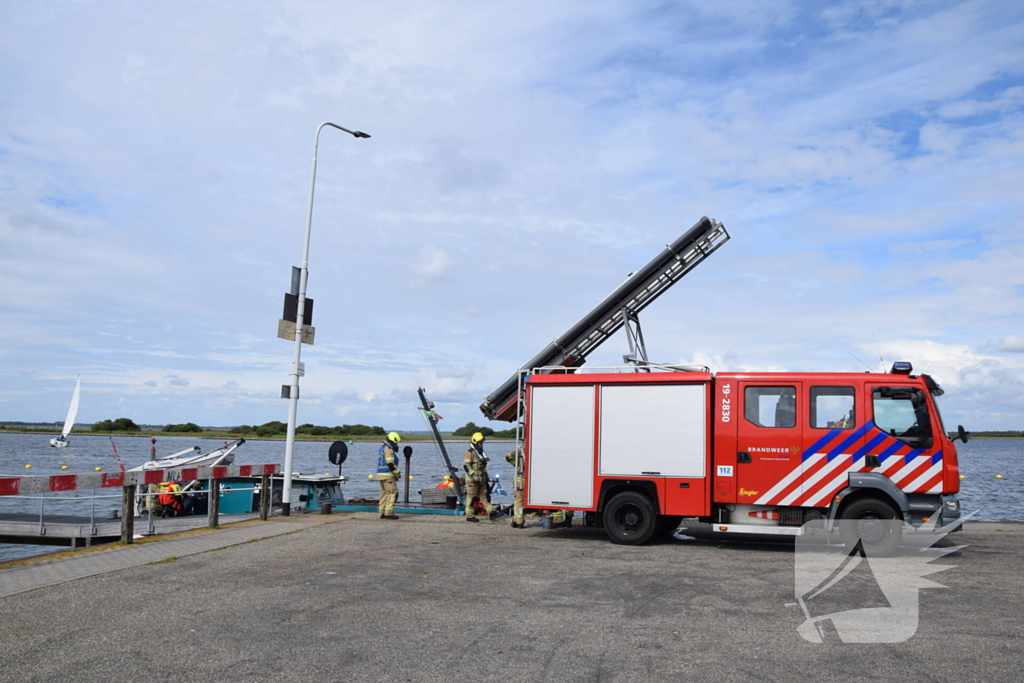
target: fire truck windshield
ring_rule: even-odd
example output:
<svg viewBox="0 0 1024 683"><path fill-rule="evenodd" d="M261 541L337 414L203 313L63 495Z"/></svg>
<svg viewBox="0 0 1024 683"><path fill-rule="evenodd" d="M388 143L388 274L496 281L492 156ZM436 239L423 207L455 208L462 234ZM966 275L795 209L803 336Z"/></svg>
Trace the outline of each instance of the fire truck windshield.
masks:
<svg viewBox="0 0 1024 683"><path fill-rule="evenodd" d="M876 387L872 392L873 411L876 426L892 436L916 448L926 448L931 446L932 433L925 393L918 388L898 387Z"/></svg>

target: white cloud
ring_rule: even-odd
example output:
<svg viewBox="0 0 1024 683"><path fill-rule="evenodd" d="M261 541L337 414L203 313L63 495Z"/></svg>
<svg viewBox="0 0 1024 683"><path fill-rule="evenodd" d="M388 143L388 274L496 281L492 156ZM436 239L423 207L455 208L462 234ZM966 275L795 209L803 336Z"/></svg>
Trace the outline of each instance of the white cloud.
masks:
<svg viewBox="0 0 1024 683"><path fill-rule="evenodd" d="M1016 353L1024 353L1024 337L1016 334L1007 334L999 340L996 346L997 350L1005 352Z"/></svg>

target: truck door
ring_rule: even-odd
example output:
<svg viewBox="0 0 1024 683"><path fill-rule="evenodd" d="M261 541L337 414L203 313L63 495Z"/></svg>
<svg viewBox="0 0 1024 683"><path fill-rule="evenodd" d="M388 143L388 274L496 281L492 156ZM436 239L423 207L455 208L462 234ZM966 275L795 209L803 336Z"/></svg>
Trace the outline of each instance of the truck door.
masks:
<svg viewBox="0 0 1024 683"><path fill-rule="evenodd" d="M872 458L873 471L885 474L901 489L908 493L941 493L943 476L943 453L940 440L937 436L938 423L932 420L927 396L921 388L912 386L884 386L874 385L869 387L871 394L871 405L874 428L867 451Z"/></svg>
<svg viewBox="0 0 1024 683"><path fill-rule="evenodd" d="M873 429L863 399L859 400L858 388L847 381L811 381L808 394L809 412L808 427L805 431L805 443L802 453L802 485L799 494L788 494L780 504L810 507L826 507L833 495L847 486L850 472L862 471L867 463L865 445L866 435Z"/></svg>
<svg viewBox="0 0 1024 683"><path fill-rule="evenodd" d="M801 471L801 448L803 436L801 382L786 380L763 382L740 381L738 395L739 404L736 473L738 486L736 502L742 504L776 505L795 490L799 492Z"/></svg>

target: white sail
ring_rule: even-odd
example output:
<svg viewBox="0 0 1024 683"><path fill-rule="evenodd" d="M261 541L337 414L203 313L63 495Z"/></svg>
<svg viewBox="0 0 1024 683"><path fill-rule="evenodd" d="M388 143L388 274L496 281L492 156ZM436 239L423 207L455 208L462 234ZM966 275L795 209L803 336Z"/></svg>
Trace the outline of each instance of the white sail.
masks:
<svg viewBox="0 0 1024 683"><path fill-rule="evenodd" d="M76 382L76 384L62 432L62 436L66 439L72 429L76 419L79 406L80 392L80 377Z"/></svg>

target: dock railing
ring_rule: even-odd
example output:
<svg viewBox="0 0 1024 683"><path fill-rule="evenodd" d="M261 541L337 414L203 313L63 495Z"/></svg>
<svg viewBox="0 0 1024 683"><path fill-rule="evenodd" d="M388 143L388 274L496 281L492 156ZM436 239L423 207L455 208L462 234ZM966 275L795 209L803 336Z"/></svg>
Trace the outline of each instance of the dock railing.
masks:
<svg viewBox="0 0 1024 683"><path fill-rule="evenodd" d="M93 498L114 498L118 496L95 496L95 489L121 488L121 544L133 544L136 489L150 485L171 482L210 481L209 491L220 491L219 480L236 477L261 477L260 520L267 520L271 495L270 476L279 472L278 464L172 468L110 473L93 473L11 477L0 475L0 497L40 498L40 537L46 534L43 516L46 494L72 491L93 490ZM216 529L219 525L219 496L209 496L208 511L208 526ZM90 523L91 530L95 535L95 502L93 502Z"/></svg>

